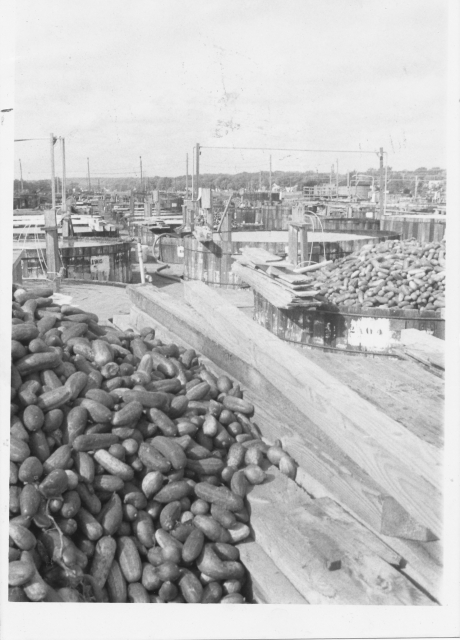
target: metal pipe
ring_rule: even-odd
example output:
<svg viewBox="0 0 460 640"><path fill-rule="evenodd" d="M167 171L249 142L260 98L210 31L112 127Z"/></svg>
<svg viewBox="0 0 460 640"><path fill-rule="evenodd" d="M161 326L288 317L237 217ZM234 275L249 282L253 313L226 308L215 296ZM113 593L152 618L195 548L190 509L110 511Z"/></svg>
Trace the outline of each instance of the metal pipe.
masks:
<svg viewBox="0 0 460 640"><path fill-rule="evenodd" d="M142 246L140 240L138 240L137 245L139 264L141 280L141 284L145 284L145 275L143 259L142 252Z"/></svg>

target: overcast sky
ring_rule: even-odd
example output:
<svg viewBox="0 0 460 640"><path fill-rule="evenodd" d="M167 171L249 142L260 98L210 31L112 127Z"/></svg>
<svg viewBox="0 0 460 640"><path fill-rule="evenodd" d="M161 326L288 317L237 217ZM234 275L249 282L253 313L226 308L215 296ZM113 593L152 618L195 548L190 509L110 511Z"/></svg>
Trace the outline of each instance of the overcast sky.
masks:
<svg viewBox="0 0 460 640"><path fill-rule="evenodd" d="M191 158L193 145L346 150L375 150L382 146L388 153L388 164L396 169L445 166L445 101L447 54L447 3L443 0L130 0L17 0L16 27L17 34L15 108L16 138L61 135L66 139L68 177L85 175L89 155L92 175L133 175L139 171L139 155L143 159L144 175L184 175L186 152ZM339 159L339 172L378 166L377 155L272 152L273 169L329 171L330 164ZM201 172L230 172L268 169L269 153L204 149L201 158ZM18 176L18 158L22 159L24 179L48 178L49 150L46 141L16 143L15 172Z"/></svg>

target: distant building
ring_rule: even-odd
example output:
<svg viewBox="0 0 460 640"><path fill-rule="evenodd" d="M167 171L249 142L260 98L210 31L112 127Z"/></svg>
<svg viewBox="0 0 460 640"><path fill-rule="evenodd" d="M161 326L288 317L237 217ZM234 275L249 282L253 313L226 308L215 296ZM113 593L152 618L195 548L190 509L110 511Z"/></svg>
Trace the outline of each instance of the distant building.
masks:
<svg viewBox="0 0 460 640"><path fill-rule="evenodd" d="M349 196L361 200L367 200L369 197L369 185L352 185L348 186L339 186L338 193L339 197L347 197Z"/></svg>
<svg viewBox="0 0 460 640"><path fill-rule="evenodd" d="M39 207L40 201L38 194L23 194L18 195L14 195L13 200L13 209L34 209ZM42 196L42 203L44 199Z"/></svg>
<svg viewBox="0 0 460 640"><path fill-rule="evenodd" d="M314 185L314 195L317 197L337 197L337 189L335 185L327 184Z"/></svg>

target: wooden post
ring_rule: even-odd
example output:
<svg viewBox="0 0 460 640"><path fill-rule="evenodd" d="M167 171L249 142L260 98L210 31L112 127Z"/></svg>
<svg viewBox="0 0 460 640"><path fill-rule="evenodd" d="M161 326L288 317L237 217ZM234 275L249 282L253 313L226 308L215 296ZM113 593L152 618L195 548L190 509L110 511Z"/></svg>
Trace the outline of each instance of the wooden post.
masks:
<svg viewBox="0 0 460 640"><path fill-rule="evenodd" d="M199 164L200 148L200 144L196 142L196 159L195 163L196 179L195 183L196 197L193 199L197 199L199 194Z"/></svg>
<svg viewBox="0 0 460 640"><path fill-rule="evenodd" d="M308 261L309 250L308 243L308 224L304 222L293 222L289 223L288 248L288 261L296 266L299 262L299 252L298 245L300 240L300 263L302 264Z"/></svg>
<svg viewBox="0 0 460 640"><path fill-rule="evenodd" d="M52 204L52 209L54 210L56 203L56 195L55 172L54 149L55 139L52 132L50 135L51 165L51 182Z"/></svg>
<svg viewBox="0 0 460 640"><path fill-rule="evenodd" d="M188 199L188 153L186 153L186 186L185 184L186 199Z"/></svg>
<svg viewBox="0 0 460 640"><path fill-rule="evenodd" d="M134 196L133 191L131 188L130 197L130 215L133 216L134 214Z"/></svg>
<svg viewBox="0 0 460 640"><path fill-rule="evenodd" d="M193 233L194 230L195 211L195 203L193 203L191 208L189 211L190 228Z"/></svg>
<svg viewBox="0 0 460 640"><path fill-rule="evenodd" d="M191 199L194 200L195 198L195 154L193 151L192 156L192 164L191 185Z"/></svg>
<svg viewBox="0 0 460 640"><path fill-rule="evenodd" d="M61 136L61 143L62 165L62 169L61 198L61 210L64 215L67 209L66 206L66 177L65 154L65 139Z"/></svg>
<svg viewBox="0 0 460 640"><path fill-rule="evenodd" d="M272 180L272 158L270 154L269 163L269 202L271 207L272 197L272 188L271 184Z"/></svg>
<svg viewBox="0 0 460 640"><path fill-rule="evenodd" d="M158 216L161 214L161 201L159 188L153 192L154 194L153 198L155 203L156 212Z"/></svg>
<svg viewBox="0 0 460 640"><path fill-rule="evenodd" d="M138 239L137 244L138 258L139 262L139 266L141 281L142 284L145 284L145 273L143 259L142 250L142 246L140 240L141 239Z"/></svg>
<svg viewBox="0 0 460 640"><path fill-rule="evenodd" d="M232 249L232 241L231 220L230 215L231 214L227 213L222 220L220 231L222 242L222 253L231 253Z"/></svg>
<svg viewBox="0 0 460 640"><path fill-rule="evenodd" d="M92 190L91 189L91 184L90 171L89 160L89 156L87 159L87 165L88 183L88 191Z"/></svg>
<svg viewBox="0 0 460 640"><path fill-rule="evenodd" d="M58 237L56 221L56 211L53 209L44 212L45 225L44 228L45 232L46 248L47 272L47 278L53 282L53 289L58 292L59 288L59 279L60 259L58 249Z"/></svg>
<svg viewBox="0 0 460 640"><path fill-rule="evenodd" d="M289 224L288 241L288 261L296 266L298 262L298 232L296 226Z"/></svg>
<svg viewBox="0 0 460 640"><path fill-rule="evenodd" d="M336 197L337 201L339 197L338 193L339 185L339 181L338 164L338 158L336 161Z"/></svg>
<svg viewBox="0 0 460 640"><path fill-rule="evenodd" d="M308 234L308 228L304 223L299 230L300 240L300 261L303 267L309 261L309 257Z"/></svg>
<svg viewBox="0 0 460 640"><path fill-rule="evenodd" d="M379 210L378 219L381 219L383 217L384 209L384 167L383 163L384 155L383 148L380 148L380 153L379 158L380 164L379 171L380 177L380 183L379 206Z"/></svg>

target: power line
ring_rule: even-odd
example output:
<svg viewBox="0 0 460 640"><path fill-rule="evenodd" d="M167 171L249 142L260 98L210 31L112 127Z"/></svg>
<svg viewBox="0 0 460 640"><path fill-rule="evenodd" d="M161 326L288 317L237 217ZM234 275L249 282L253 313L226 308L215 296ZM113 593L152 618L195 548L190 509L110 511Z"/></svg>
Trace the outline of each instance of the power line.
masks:
<svg viewBox="0 0 460 640"><path fill-rule="evenodd" d="M244 150L274 151L286 151L320 153L351 153L379 155L379 151L359 150L328 150L320 149L322 150L312 149L302 149L280 148L270 148L248 147L217 147L200 145L200 148L205 149L221 149Z"/></svg>

